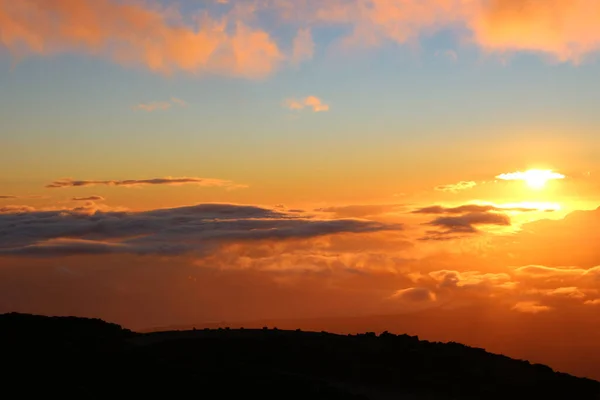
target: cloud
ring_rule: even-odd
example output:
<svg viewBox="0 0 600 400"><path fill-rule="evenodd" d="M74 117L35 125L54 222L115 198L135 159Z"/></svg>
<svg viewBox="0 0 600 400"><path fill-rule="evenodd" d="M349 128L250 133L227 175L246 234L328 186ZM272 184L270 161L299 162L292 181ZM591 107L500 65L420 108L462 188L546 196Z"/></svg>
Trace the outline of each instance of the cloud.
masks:
<svg viewBox="0 0 600 400"><path fill-rule="evenodd" d="M600 3L594 0L556 0L541 2L537 2L517 0L495 0L483 4L476 14L471 18L470 25L474 32L477 42L486 49L501 51L531 51L548 53L563 61L580 61L582 57L600 48L600 30L598 26L596 17L600 12Z"/></svg>
<svg viewBox="0 0 600 400"><path fill-rule="evenodd" d="M214 18L207 12L199 13L193 18L185 18L183 12L175 7L163 7L156 2L146 1L124 2L116 0L78 0L75 6L72 0L0 0L0 42L16 54L34 53L43 55L66 52L80 52L107 57L118 63L129 65L142 65L154 72L168 74L178 71L197 73L208 72L252 78L262 78L275 70L283 58L278 46L267 32L247 26L238 13Z"/></svg>
<svg viewBox="0 0 600 400"><path fill-rule="evenodd" d="M167 110L171 108L171 103L167 102L153 102L151 103L140 103L133 107L134 110L142 111L151 112L159 110Z"/></svg>
<svg viewBox="0 0 600 400"><path fill-rule="evenodd" d="M14 214L31 212L35 210L33 207L20 205L10 205L6 206L0 207L0 214Z"/></svg>
<svg viewBox="0 0 600 400"><path fill-rule="evenodd" d="M436 300L436 294L427 288L416 287L418 288L409 288L396 291L392 296L393 299L398 299L407 301L412 302L431 302Z"/></svg>
<svg viewBox="0 0 600 400"><path fill-rule="evenodd" d="M428 277L432 278L438 285L440 287L447 288L485 286L490 286L505 287L506 283L513 281L510 275L506 273L483 273L479 271L464 271L462 272L450 270L441 270L439 271L433 271L428 274Z"/></svg>
<svg viewBox="0 0 600 400"><path fill-rule="evenodd" d="M171 100L172 103L178 105L182 107L186 107L187 106L187 102L181 99L176 97L172 97Z"/></svg>
<svg viewBox="0 0 600 400"><path fill-rule="evenodd" d="M258 207L227 204L204 204L196 206L138 212L104 212L100 210L82 213L77 210L36 211L24 209L0 215L0 254L51 255L69 252L75 254L104 253L157 254L181 254L193 252L202 253L213 246L234 241L279 240L311 238L346 233L366 233L399 230L399 226L364 220L344 219L327 220L299 217L295 214Z"/></svg>
<svg viewBox="0 0 600 400"><path fill-rule="evenodd" d="M582 299L586 297L586 296L579 288L575 287L561 287L554 289L550 290L545 293L548 296L561 297L565 297L577 299Z"/></svg>
<svg viewBox="0 0 600 400"><path fill-rule="evenodd" d="M169 177L164 178L145 179L131 180L75 180L68 178L58 180L46 185L46 188L56 188L83 187L101 185L125 187L134 187L154 185L183 185L188 184L211 187L243 188L247 186L236 184L231 181L218 179L206 178L184 177L177 178Z"/></svg>
<svg viewBox="0 0 600 400"><path fill-rule="evenodd" d="M33 195L24 196L10 195L0 195L0 200L5 200L24 199L39 199L43 198L43 196Z"/></svg>
<svg viewBox="0 0 600 400"><path fill-rule="evenodd" d="M363 218L364 217L375 216L395 212L402 210L405 206L398 204L376 204L372 205L357 205L337 206L333 206L315 209L314 211L319 212L331 213L339 217Z"/></svg>
<svg viewBox="0 0 600 400"><path fill-rule="evenodd" d="M539 265L529 265L514 269L514 274L525 279L541 281L552 283L560 283L563 285L569 283L573 284L573 287L578 287L582 285L587 286L594 286L600 279L600 266L592 267L587 269L578 267L551 267ZM572 287L562 287L563 294Z"/></svg>
<svg viewBox="0 0 600 400"><path fill-rule="evenodd" d="M104 197L100 196L91 196L87 197L74 197L70 200L75 201L104 201L105 199Z"/></svg>
<svg viewBox="0 0 600 400"><path fill-rule="evenodd" d="M263 78L274 72L287 59L293 65L310 60L315 53L311 30L332 26L352 33L341 41L346 47L379 46L384 42L409 43L436 32L452 30L460 43L470 42L487 52L534 52L549 55L560 61L580 62L600 49L600 30L595 17L600 11L600 4L594 0L551 0L547 1L501 0L332 0L328 1L264 0L250 4L244 1L216 1L223 7L199 6L191 10L176 3L163 4L150 0L125 1L115 0L79 0L76 7L71 0L0 0L0 42L18 57L31 53L41 55L69 52L78 52L106 58L124 65L143 66L154 72L168 74L183 71L194 74L213 73L250 78ZM297 33L288 52L280 48L281 38L275 39L267 27L290 25ZM457 52L454 48L442 52L452 59ZM264 24L267 14L275 23Z"/></svg>
<svg viewBox="0 0 600 400"><path fill-rule="evenodd" d="M470 204L454 207L447 207L436 205L422 208L412 211L413 214L453 214L476 213L484 213L493 211L504 212L510 211L527 212L539 211L539 208L515 207L501 207L490 205ZM555 210L547 210L551 212Z"/></svg>
<svg viewBox="0 0 600 400"><path fill-rule="evenodd" d="M170 102L162 102L140 103L133 107L134 110L139 111L153 112L154 111L164 111L170 109L173 105L177 105L181 107L186 107L187 103L183 100L172 96Z"/></svg>
<svg viewBox="0 0 600 400"><path fill-rule="evenodd" d="M445 50L443 51L439 50L435 52L435 56L444 58L452 62L457 62L459 57L458 56L457 52L453 50Z"/></svg>
<svg viewBox="0 0 600 400"><path fill-rule="evenodd" d="M284 102L284 106L292 110L302 110L307 107L312 109L313 112L324 112L329 111L330 107L329 105L322 102L322 100L317 97L313 96L309 96L301 100L293 99L288 99Z"/></svg>
<svg viewBox="0 0 600 400"><path fill-rule="evenodd" d="M340 0L327 2L309 2L308 11L312 18L325 24L349 25L354 32L343 42L347 46L377 46L386 41L405 43L417 40L422 36L452 28L459 40L468 41L488 52L506 53L523 51L547 54L560 61L580 62L585 56L600 50L600 29L597 24L596 16L600 13L600 3L594 0L560 0L538 1L514 0L371 0L347 1Z"/></svg>
<svg viewBox="0 0 600 400"><path fill-rule="evenodd" d="M315 44L313 40L312 33L309 28L299 30L294 40L293 47L292 63L295 65L301 64L303 62L311 60L314 56Z"/></svg>
<svg viewBox="0 0 600 400"><path fill-rule="evenodd" d="M524 181L536 185L534 184L542 185L546 182L550 180L558 180L565 179L565 175L549 170L530 170L523 172L520 171L511 173L504 173L496 176L497 179L509 181L515 180Z"/></svg>
<svg viewBox="0 0 600 400"><path fill-rule="evenodd" d="M515 269L515 273L523 275L535 276L542 277L550 277L573 276L581 276L589 272L588 270L580 268L574 267L550 267L538 265L529 265L531 266L526 266Z"/></svg>
<svg viewBox="0 0 600 400"><path fill-rule="evenodd" d="M484 225L511 226L511 219L505 214L485 212L473 212L458 216L449 216L439 217L425 224L440 228L440 231L432 231L428 232L429 236L425 239L437 238L459 234L471 234L480 232L475 226Z"/></svg>
<svg viewBox="0 0 600 400"><path fill-rule="evenodd" d="M598 373L597 334L600 322L597 306L599 280L598 211L575 212L563 220L539 222L511 235L470 237L458 243L429 243L416 240L422 232L405 221L404 228L370 218L392 212L386 205L347 206L333 205L326 211L294 213L284 207L263 207L228 204L213 204L144 211L85 210L47 210L21 209L0 216L0 309L52 314L95 315L136 327L212 320L232 322L258 318L290 318L303 329L309 329L310 323L295 318L326 317L320 321L336 331L383 330L420 335L434 341L456 340L504 354L546 363L558 368L583 374ZM335 316L396 314L386 321L374 317L360 322L353 319L344 326ZM459 217L470 212L442 212L441 217ZM589 352L594 362L581 364ZM558 265L559 255L572 263ZM152 309L152 313L139 313L139 309ZM359 214L363 219L346 218Z"/></svg>
<svg viewBox="0 0 600 400"><path fill-rule="evenodd" d="M476 182L472 181L462 181L455 184L442 185L435 187L435 190L445 192L456 193L460 191L468 190L474 188L477 184Z"/></svg>
<svg viewBox="0 0 600 400"><path fill-rule="evenodd" d="M535 314L552 310L550 307L542 305L536 302L519 302L512 307L512 310L524 313L528 313Z"/></svg>

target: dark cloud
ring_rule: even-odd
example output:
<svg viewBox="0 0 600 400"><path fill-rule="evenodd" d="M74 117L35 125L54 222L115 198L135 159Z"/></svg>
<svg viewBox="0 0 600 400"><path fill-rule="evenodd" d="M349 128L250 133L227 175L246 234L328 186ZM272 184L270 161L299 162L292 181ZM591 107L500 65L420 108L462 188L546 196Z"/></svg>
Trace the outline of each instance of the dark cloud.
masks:
<svg viewBox="0 0 600 400"><path fill-rule="evenodd" d="M165 178L144 179L136 180L75 180L68 178L57 180L47 185L46 188L56 188L79 187L83 187L99 185L129 187L153 185L182 185L189 184L212 187L220 187L237 188L246 187L243 185L239 185L231 181L218 179L207 178L185 177L177 178L167 177Z"/></svg>
<svg viewBox="0 0 600 400"><path fill-rule="evenodd" d="M497 211L504 212L508 211L529 212L540 211L539 209L522 207L503 208L491 205L486 205L469 204L456 207L445 207L438 205L422 208L412 211L413 214L454 214L477 213L485 213L493 211ZM555 211L553 210L543 210L546 211Z"/></svg>
<svg viewBox="0 0 600 400"><path fill-rule="evenodd" d="M87 197L74 197L70 200L75 201L104 201L105 199L104 197L100 196L91 196Z"/></svg>
<svg viewBox="0 0 600 400"><path fill-rule="evenodd" d="M195 206L139 212L126 212L106 211L80 212L76 210L36 211L29 209L18 209L0 215L0 254L28 254L37 255L101 253L162 254L179 254L204 251L222 243L236 241L302 239L345 233L368 233L401 229L397 226L373 221L350 219L332 219L328 220L300 217L296 214L258 207L227 204L203 204Z"/></svg>
<svg viewBox="0 0 600 400"><path fill-rule="evenodd" d="M430 289L422 287L414 287L416 288L411 288L399 290L395 292L392 298L397 299L413 302L428 302L435 301L436 297L435 293L430 290Z"/></svg>
<svg viewBox="0 0 600 400"><path fill-rule="evenodd" d="M25 196L9 195L0 195L0 200L13 199L38 199L43 198L42 196L32 195Z"/></svg>
<svg viewBox="0 0 600 400"><path fill-rule="evenodd" d="M423 238L428 240L435 239L442 239L450 237L456 238L455 235L470 234L478 233L479 231L476 226L481 225L490 225L507 226L511 225L511 220L507 215L493 212L474 212L457 216L446 216L437 218L425 224L439 228L441 230L435 231L429 231L427 237Z"/></svg>

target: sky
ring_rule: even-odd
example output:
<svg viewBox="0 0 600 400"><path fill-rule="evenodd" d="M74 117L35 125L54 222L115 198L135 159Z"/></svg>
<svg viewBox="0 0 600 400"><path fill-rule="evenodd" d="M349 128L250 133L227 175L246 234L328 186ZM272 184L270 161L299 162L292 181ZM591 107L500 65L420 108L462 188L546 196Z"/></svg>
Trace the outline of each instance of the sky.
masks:
<svg viewBox="0 0 600 400"><path fill-rule="evenodd" d="M0 0L0 311L98 317L136 329L217 321L320 318L367 318L359 329L371 331L370 316L393 315L407 322L398 327L434 340L455 340L547 364L564 371L599 379L600 347L589 333L600 327L600 258L598 225L600 221L599 102L600 3L595 0L160 0Z"/></svg>

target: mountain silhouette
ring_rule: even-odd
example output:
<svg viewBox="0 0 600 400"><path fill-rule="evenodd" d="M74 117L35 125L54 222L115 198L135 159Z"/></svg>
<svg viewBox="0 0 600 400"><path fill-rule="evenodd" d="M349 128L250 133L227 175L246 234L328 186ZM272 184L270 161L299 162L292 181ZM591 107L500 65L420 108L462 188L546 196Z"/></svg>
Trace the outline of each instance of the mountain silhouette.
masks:
<svg viewBox="0 0 600 400"><path fill-rule="evenodd" d="M0 315L0 351L3 368L1 391L8 398L27 398L34 395L91 398L159 396L185 396L190 398L347 399L583 399L600 399L600 382L555 372L546 366L513 359L456 343L438 343L423 341L414 336L370 333L355 335L338 335L322 332L287 331L275 329L231 329L227 328L145 333L137 333L100 320L71 317L49 317L12 313Z"/></svg>

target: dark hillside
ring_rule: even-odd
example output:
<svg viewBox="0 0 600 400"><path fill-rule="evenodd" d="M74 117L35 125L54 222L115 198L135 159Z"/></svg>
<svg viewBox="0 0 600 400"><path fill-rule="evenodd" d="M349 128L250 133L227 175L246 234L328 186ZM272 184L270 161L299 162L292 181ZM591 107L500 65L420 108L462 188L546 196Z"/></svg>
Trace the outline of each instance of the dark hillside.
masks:
<svg viewBox="0 0 600 400"><path fill-rule="evenodd" d="M271 330L233 330L225 329L137 334L113 324L91 319L44 317L16 314L0 315L0 350L2 355L4 390L24 397L32 394L96 397L179 395L214 398L351 399L566 399L600 399L600 383L557 373L546 367L512 359L454 343L445 344L422 341L415 337L391 334L343 336L323 333Z"/></svg>

